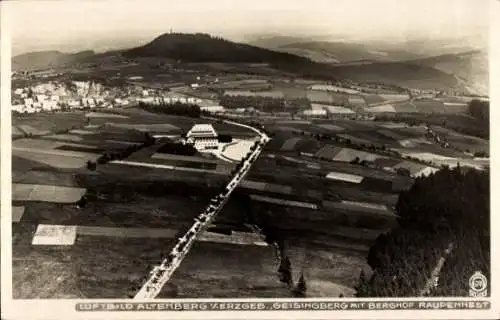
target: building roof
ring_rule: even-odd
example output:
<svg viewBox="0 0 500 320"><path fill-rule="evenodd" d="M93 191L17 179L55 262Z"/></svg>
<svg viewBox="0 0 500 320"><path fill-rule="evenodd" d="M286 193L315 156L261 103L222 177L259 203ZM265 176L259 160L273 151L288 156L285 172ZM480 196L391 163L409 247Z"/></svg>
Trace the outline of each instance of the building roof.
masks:
<svg viewBox="0 0 500 320"><path fill-rule="evenodd" d="M217 134L215 130L211 124L195 124L187 134L186 136L189 137L213 137L217 136Z"/></svg>

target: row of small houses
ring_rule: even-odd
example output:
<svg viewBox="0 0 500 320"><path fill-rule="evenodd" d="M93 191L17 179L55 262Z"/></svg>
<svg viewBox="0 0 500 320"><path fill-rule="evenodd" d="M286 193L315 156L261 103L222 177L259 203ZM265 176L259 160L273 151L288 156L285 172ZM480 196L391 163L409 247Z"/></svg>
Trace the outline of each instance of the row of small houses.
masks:
<svg viewBox="0 0 500 320"><path fill-rule="evenodd" d="M45 111L50 111L59 110L65 107L72 109L94 108L99 105L104 105L104 98L90 98L74 99L70 99L66 101L62 101L53 98L58 96L53 96L46 99L34 98L28 98L24 99L24 104L13 104L10 109L19 113L33 113Z"/></svg>

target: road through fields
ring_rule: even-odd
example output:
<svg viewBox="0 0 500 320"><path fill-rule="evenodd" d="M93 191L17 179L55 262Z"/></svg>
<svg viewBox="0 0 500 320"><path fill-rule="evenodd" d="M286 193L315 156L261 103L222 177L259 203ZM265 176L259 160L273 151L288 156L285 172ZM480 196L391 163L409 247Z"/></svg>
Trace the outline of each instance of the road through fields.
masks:
<svg viewBox="0 0 500 320"><path fill-rule="evenodd" d="M157 296L179 266L196 240L208 227L227 202L232 192L238 185L249 171L252 165L256 160L260 154L265 144L270 140L266 134L250 126L227 120L224 120L226 123L243 127L250 129L257 133L260 137L250 155L242 160L240 167L222 192L211 200L207 208L195 219L195 223L191 227L178 241L174 247L160 265L154 267L149 276L141 288L134 297L135 300L153 299Z"/></svg>

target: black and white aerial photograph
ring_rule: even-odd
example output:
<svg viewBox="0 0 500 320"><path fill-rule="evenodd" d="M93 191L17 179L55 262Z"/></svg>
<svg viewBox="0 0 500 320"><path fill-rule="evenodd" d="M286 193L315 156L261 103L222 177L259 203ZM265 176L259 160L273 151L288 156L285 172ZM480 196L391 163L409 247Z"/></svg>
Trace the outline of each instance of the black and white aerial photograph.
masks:
<svg viewBox="0 0 500 320"><path fill-rule="evenodd" d="M32 1L7 2L11 23L11 101L12 299L151 299L292 298L443 297L491 297L490 218L489 0L273 0Z"/></svg>

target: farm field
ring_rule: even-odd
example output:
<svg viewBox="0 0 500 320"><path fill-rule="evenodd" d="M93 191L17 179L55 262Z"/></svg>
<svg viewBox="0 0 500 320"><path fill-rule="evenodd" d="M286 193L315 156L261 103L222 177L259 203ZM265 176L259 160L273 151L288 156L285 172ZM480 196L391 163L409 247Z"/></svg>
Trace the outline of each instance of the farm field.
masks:
<svg viewBox="0 0 500 320"><path fill-rule="evenodd" d="M84 112L60 112L52 114L46 113L26 114L12 116L12 126L17 128L22 132L33 135L41 135L58 132L66 130L81 128L87 124Z"/></svg>
<svg viewBox="0 0 500 320"><path fill-rule="evenodd" d="M12 186L12 201L41 201L59 203L73 203L79 200L85 193L85 189L82 188L66 187L47 185L27 184L15 183Z"/></svg>
<svg viewBox="0 0 500 320"><path fill-rule="evenodd" d="M196 169L192 172L113 162L98 164L95 170L85 169L86 163L106 151L144 142L144 132L186 132L195 123L212 123L218 132L231 134L237 144L227 145L222 155L235 160L247 153L255 133L248 130L214 120L189 118L150 113L131 107L115 113L81 113L82 125L64 132L54 131L42 138L13 140L13 249L14 295L19 298L126 298L134 293L144 277L206 206L209 199L223 189L233 164L220 158L199 156L189 157L156 153L162 138L158 138L156 144L133 153L126 161ZM274 247L264 242L260 236L249 232L246 223L256 224L267 231L272 230L285 244L285 254L290 257L294 279L303 268L308 284L307 297L353 296L360 272L366 268L366 257L370 246L379 234L396 225L395 207L400 192L411 187L415 179L374 167L348 163L354 158L373 160L378 167L407 168L412 175L434 170L430 166L392 156L385 156L322 138L323 134L351 139L353 143L380 144L409 153L432 153L443 156L448 152L437 145L424 144L426 128L395 123L355 120L282 120L268 119L265 124L267 130L276 131L271 141L208 231L202 235L160 295L165 298L252 297L294 297L289 289L279 281L277 271L279 265ZM74 238L66 246L31 245L39 225L57 225L74 227ZM438 133L449 137L450 143L485 147L487 142L435 128ZM354 100L352 95L335 93L334 99L343 99L347 103L361 103L361 97ZM75 204L84 194L88 200L80 209ZM330 161L304 156L300 152L320 155ZM319 134L318 139L301 133ZM60 241L46 238L36 241Z"/></svg>

